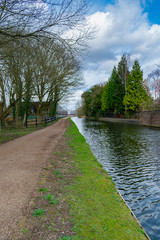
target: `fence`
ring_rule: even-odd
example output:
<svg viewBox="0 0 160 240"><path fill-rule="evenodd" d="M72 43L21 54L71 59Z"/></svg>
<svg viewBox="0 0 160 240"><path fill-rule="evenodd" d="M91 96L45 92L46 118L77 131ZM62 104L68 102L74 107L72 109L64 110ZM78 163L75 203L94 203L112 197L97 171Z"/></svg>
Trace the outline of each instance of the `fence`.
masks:
<svg viewBox="0 0 160 240"><path fill-rule="evenodd" d="M54 117L45 117L45 124L48 124L52 122L58 118Z"/></svg>
<svg viewBox="0 0 160 240"><path fill-rule="evenodd" d="M37 118L32 118L34 119L27 119L26 122L26 127L31 126L35 126L33 125L37 126Z"/></svg>
<svg viewBox="0 0 160 240"><path fill-rule="evenodd" d="M40 123L38 121L37 123L37 118L33 118L31 119L27 119L26 123L26 127L31 126L36 126ZM48 124L52 122L58 118L56 117L45 117L43 121L42 118L40 122L41 124L42 122L46 124Z"/></svg>

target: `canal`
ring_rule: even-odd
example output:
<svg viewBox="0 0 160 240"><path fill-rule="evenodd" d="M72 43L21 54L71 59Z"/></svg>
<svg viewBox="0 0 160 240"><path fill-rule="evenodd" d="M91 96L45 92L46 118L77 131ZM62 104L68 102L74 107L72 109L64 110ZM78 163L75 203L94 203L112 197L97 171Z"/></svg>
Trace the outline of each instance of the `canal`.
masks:
<svg viewBox="0 0 160 240"><path fill-rule="evenodd" d="M152 240L160 240L160 129L152 128L123 123L116 123L95 121L91 121L84 119L72 118L82 134L86 139L90 146L94 154L112 178L121 194L129 206L132 210L143 227Z"/></svg>

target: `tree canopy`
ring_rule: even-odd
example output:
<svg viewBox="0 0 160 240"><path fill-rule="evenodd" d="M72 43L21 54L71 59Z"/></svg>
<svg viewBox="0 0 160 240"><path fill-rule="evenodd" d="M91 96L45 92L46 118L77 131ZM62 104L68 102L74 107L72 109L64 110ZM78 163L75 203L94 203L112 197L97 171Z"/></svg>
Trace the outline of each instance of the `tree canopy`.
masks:
<svg viewBox="0 0 160 240"><path fill-rule="evenodd" d="M120 60L117 67L115 65L113 68L112 73L109 79L105 85L96 85L92 87L88 90L82 94L83 103L81 108L79 112L83 115L84 114L88 117L107 116L105 115L112 116L117 116L121 117L123 115L131 115L143 108L150 108L152 103L152 99L150 91L148 86L143 79L143 72L138 61L139 60L135 60L131 71L130 73L128 66L129 66L129 58L125 55L123 55Z"/></svg>
<svg viewBox="0 0 160 240"><path fill-rule="evenodd" d="M102 94L104 87L103 85L94 85L92 88L82 94L83 102L83 108L84 114L88 117L98 117L100 116L102 111L101 108L101 100Z"/></svg>
<svg viewBox="0 0 160 240"><path fill-rule="evenodd" d="M138 60L135 60L132 71L131 72L128 76L127 80L126 89L126 93L124 97L124 103L126 107L126 110L129 111L133 112L139 110L142 104L148 100L148 96L143 85L143 72L140 68L140 66Z"/></svg>
<svg viewBox="0 0 160 240"><path fill-rule="evenodd" d="M63 35L66 31L72 29L81 27L81 35L79 35L76 39L71 36L70 41L74 42L80 41L84 36L82 33L85 28L81 26L85 26L85 14L89 7L89 0L78 0L76 4L74 0L37 0L18 0L14 1L4 0L0 0L0 45L2 46L10 41L12 41L18 38L32 38L43 37L47 36L57 41L63 41L63 45L66 42L68 45L68 40L66 41Z"/></svg>
<svg viewBox="0 0 160 240"><path fill-rule="evenodd" d="M0 121L4 119L9 113L12 107L15 119L23 118L28 115L30 102L36 99L39 101L38 113L47 106L50 110L51 115L55 114L58 102L69 95L78 87L82 84L81 64L78 57L78 53L82 50L82 46L86 48L86 41L91 33L88 29L86 22L86 14L89 7L90 0L78 0L75 5L75 0L18 0L14 1L4 0L0 0L0 100L1 104L0 115Z"/></svg>

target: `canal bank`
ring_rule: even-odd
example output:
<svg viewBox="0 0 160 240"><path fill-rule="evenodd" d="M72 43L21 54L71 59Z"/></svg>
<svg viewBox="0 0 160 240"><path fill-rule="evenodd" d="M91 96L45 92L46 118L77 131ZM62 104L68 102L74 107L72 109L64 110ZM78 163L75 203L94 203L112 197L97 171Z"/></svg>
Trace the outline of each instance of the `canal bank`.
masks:
<svg viewBox="0 0 160 240"><path fill-rule="evenodd" d="M137 119L130 119L116 118L101 117L97 120L107 122L115 122L116 124L116 122L120 123L135 124L139 125L140 123L141 122Z"/></svg>
<svg viewBox="0 0 160 240"><path fill-rule="evenodd" d="M160 110L147 110L145 111L137 112L136 117L137 115L137 119L129 119L117 118L101 117L97 120L103 121L110 122L118 122L122 123L135 124L144 126L155 127L160 127Z"/></svg>
<svg viewBox="0 0 160 240"><path fill-rule="evenodd" d="M130 240L138 240L147 239L145 232L139 225L129 209L125 204L118 192L112 179L103 168L101 164L97 161L84 137L79 133L78 129L74 123L70 122L69 126L57 146L50 159L42 170L38 180L37 185L27 202L27 206L23 210L23 216L17 220L14 229L10 229L11 237L6 239L16 240L20 239L27 240L43 239L70 240L110 240L112 239L121 240L125 239ZM69 120L65 119L65 121L68 125Z"/></svg>
<svg viewBox="0 0 160 240"><path fill-rule="evenodd" d="M134 215L126 204L124 200L120 194L117 190L115 185L108 173L104 170L102 166L95 157L91 151L89 145L86 141L84 137L80 134L76 126L72 122L72 127L68 129L68 133L70 137L70 143L72 147L74 154L74 161L76 162L77 168L80 173L76 177L73 185L70 189L72 193L70 202L72 207L72 211L77 212L73 216L74 227L76 226L79 237L81 237L77 239L87 239L85 240L94 239L114 239L118 240L127 239L132 239L136 240L145 239L150 239L141 226L137 221Z"/></svg>
<svg viewBox="0 0 160 240"><path fill-rule="evenodd" d="M131 124L116 122L107 122L76 118L72 118L90 146L95 156L112 178L121 194L138 219L140 223L152 240L159 240L160 232L159 224L160 218L160 207L159 203L160 195L160 139L159 128L150 128L135 124Z"/></svg>

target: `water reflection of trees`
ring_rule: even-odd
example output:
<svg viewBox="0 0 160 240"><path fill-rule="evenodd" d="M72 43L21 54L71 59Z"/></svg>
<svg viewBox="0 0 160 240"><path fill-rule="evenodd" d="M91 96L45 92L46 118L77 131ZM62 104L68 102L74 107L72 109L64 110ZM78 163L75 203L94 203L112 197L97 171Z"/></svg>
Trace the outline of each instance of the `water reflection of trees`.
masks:
<svg viewBox="0 0 160 240"><path fill-rule="evenodd" d="M94 146L95 151L101 151L101 156L102 154L103 161L108 160L110 167L114 172L118 172L118 176L122 175L128 177L128 173L132 178L139 178L139 175L145 174L150 174L150 172L152 153L151 148L150 150L152 140L148 135L148 129L139 126L128 124L117 123L113 123L107 122L103 123L91 121L90 122L86 121L86 128L88 129L92 128L91 133L88 133L92 139L88 139L93 143L90 144ZM101 150L97 149L101 147ZM87 131L90 132L90 130Z"/></svg>
<svg viewBox="0 0 160 240"><path fill-rule="evenodd" d="M160 145L159 143L160 139L159 130L144 127L135 125L127 124L106 122L90 121L83 120L83 127L85 131L84 135L91 146L94 153L103 164L107 166L107 170L110 170L114 175L119 177L123 176L123 180L125 183L129 179L135 179L132 181L143 181L145 175L145 180L152 179L160 188L160 162L159 158L160 152ZM132 184L132 182L128 182L128 184Z"/></svg>

